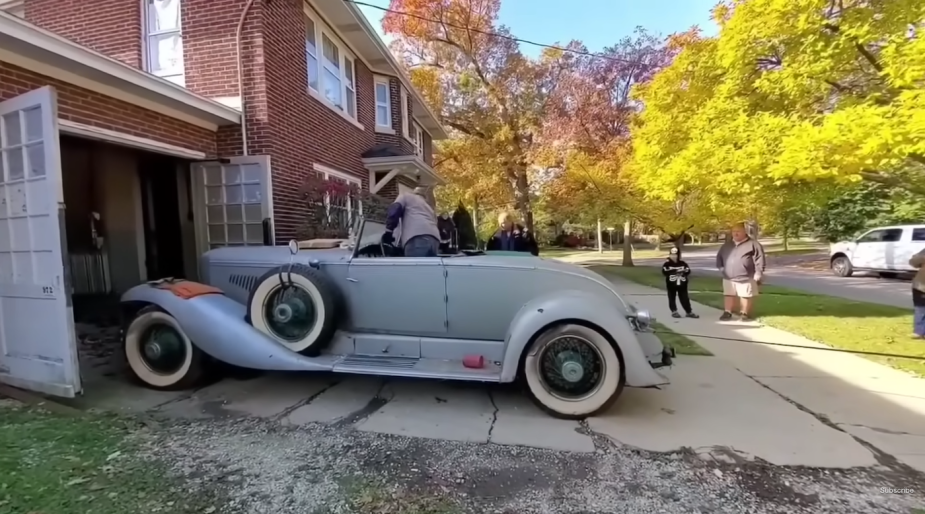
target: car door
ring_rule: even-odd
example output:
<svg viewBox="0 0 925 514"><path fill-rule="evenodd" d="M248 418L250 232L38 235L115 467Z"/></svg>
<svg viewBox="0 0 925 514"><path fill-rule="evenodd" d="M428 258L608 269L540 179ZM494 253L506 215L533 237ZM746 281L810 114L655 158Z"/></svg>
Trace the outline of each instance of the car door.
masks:
<svg viewBox="0 0 925 514"><path fill-rule="evenodd" d="M65 237L63 224L64 214L56 92L52 87L44 87L0 103L0 382L57 396L74 397L81 389L69 281L66 276L63 255Z"/></svg>
<svg viewBox="0 0 925 514"><path fill-rule="evenodd" d="M407 335L438 336L446 334L446 300L445 269L440 257L413 258L409 257L354 257L349 264L345 288L348 297L349 325L355 330L361 332L386 333Z"/></svg>
<svg viewBox="0 0 925 514"><path fill-rule="evenodd" d="M915 269L909 264L909 260L915 255L925 249L925 227L906 227L902 243L899 246L896 253L896 269L900 271L914 271Z"/></svg>
<svg viewBox="0 0 925 514"><path fill-rule="evenodd" d="M910 236L909 230L901 228L891 228L885 230L881 242L882 249L876 253L879 259L877 269L896 270L903 252L903 246Z"/></svg>
<svg viewBox="0 0 925 514"><path fill-rule="evenodd" d="M857 245L852 258L852 263L855 268L868 269L886 269L886 262L887 242L893 238L894 242L900 238L903 230L899 229L874 229L861 236L857 241Z"/></svg>

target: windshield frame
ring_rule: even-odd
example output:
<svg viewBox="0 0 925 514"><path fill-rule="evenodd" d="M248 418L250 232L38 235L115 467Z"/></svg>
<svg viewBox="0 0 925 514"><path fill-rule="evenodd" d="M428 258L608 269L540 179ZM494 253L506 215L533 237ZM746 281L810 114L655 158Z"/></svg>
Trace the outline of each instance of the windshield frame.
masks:
<svg viewBox="0 0 925 514"><path fill-rule="evenodd" d="M363 216L358 219L357 229L351 243L351 250L350 261L358 256L360 249L371 244L381 243L382 234L386 231L385 223L378 222L369 220ZM373 229L371 235L375 234L376 240L364 242L364 235L370 232L368 228ZM381 230L377 227L373 226L381 226Z"/></svg>

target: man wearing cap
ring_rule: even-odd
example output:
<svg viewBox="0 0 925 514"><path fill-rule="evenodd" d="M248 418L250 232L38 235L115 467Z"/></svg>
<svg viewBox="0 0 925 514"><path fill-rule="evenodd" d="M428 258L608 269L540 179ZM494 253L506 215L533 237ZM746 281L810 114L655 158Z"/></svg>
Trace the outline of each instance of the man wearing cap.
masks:
<svg viewBox="0 0 925 514"><path fill-rule="evenodd" d="M730 235L717 253L716 264L723 277L724 311L720 318L721 322L731 320L738 300L740 321L750 321L752 317L754 300L758 295L758 290L765 271L765 253L761 244L748 236L744 224L736 224L732 229Z"/></svg>
<svg viewBox="0 0 925 514"><path fill-rule="evenodd" d="M424 197L428 188L420 186L414 189L412 193L403 193L388 207L386 222L386 230L382 236L383 244L392 245L394 241L394 230L401 224L401 242L404 257L437 257L440 244L440 234L434 210Z"/></svg>

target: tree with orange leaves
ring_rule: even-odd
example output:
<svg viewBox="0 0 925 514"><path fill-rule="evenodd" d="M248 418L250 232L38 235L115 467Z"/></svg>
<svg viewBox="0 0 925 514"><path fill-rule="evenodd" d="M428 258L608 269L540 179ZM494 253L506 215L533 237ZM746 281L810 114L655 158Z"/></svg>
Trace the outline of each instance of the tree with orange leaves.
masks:
<svg viewBox="0 0 925 514"><path fill-rule="evenodd" d="M516 41L506 28L498 24L499 0L392 0L383 22L384 31L395 38L392 48L402 55L416 85L439 111L443 122L463 139L476 140L457 145L457 150L477 149L479 154L493 156L484 165L489 173L494 170L501 175L502 181L487 180L494 185L501 185L522 215L527 228L533 229L531 202L530 167L539 144L543 117L558 75L573 57L560 51L546 51L540 59L530 59L522 54ZM472 174L479 161L471 160L461 168Z"/></svg>

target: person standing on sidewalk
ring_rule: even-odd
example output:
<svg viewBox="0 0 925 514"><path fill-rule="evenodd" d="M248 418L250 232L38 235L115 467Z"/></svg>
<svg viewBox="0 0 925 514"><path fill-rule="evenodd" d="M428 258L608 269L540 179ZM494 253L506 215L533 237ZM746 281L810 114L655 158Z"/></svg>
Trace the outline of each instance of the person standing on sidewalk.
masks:
<svg viewBox="0 0 925 514"><path fill-rule="evenodd" d="M918 269L913 279L912 286L912 295L914 310L914 331L913 338L921 340L925 340L925 249L916 254L910 259L909 264Z"/></svg>
<svg viewBox="0 0 925 514"><path fill-rule="evenodd" d="M724 311L720 318L721 321L731 320L738 300L740 321L751 321L753 313L754 300L758 295L758 290L765 271L765 253L761 244L749 237L743 224L736 224L731 231L731 235L718 251L716 259L716 266L722 274L723 281Z"/></svg>
<svg viewBox="0 0 925 514"><path fill-rule="evenodd" d="M668 258L663 265L662 270L666 280L666 288L668 295L669 305L673 318L682 318L677 309L676 298L677 297L688 318L699 318L699 316L693 312L690 301L688 291L688 280L691 273L691 270L687 263L680 259L680 251L678 247L674 247L670 250Z"/></svg>

